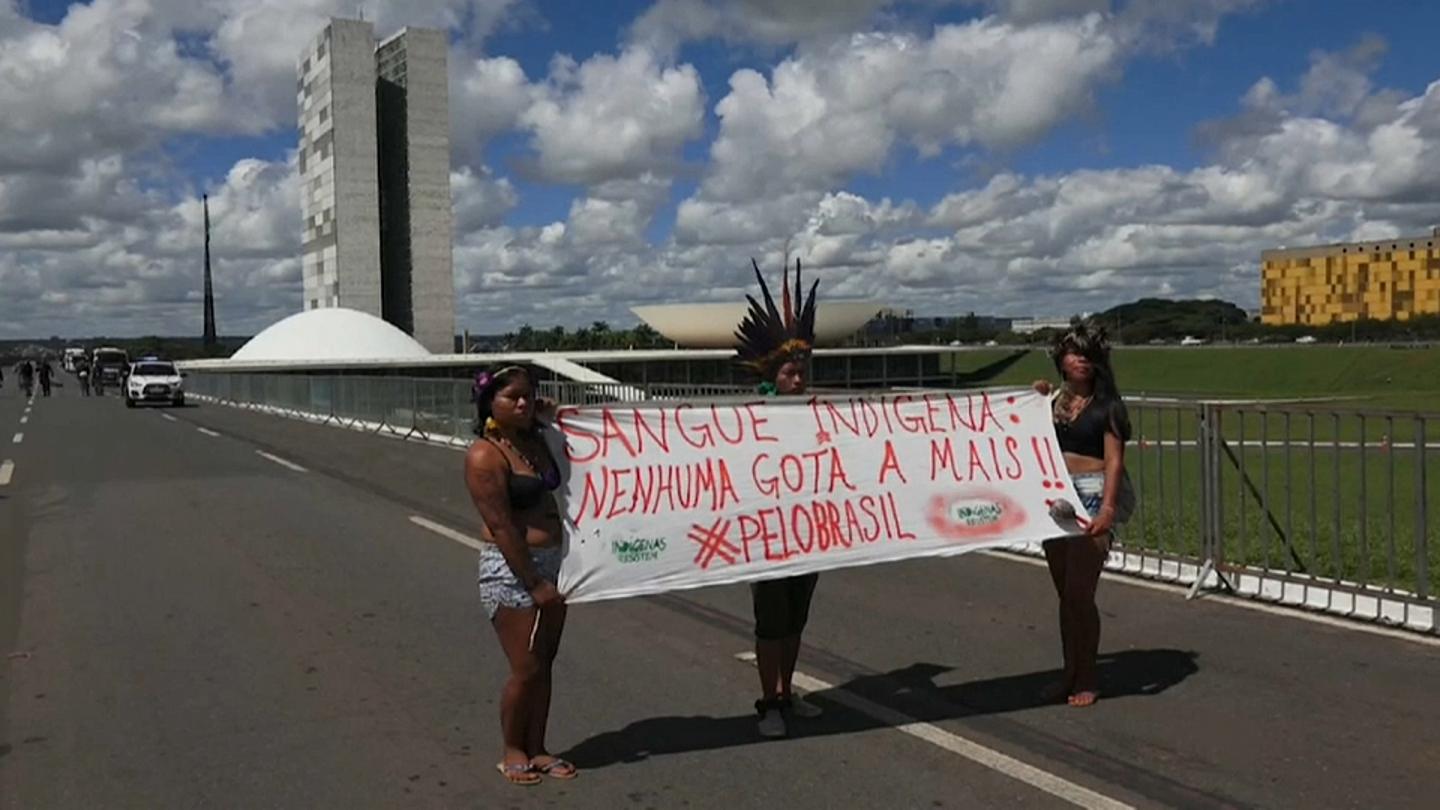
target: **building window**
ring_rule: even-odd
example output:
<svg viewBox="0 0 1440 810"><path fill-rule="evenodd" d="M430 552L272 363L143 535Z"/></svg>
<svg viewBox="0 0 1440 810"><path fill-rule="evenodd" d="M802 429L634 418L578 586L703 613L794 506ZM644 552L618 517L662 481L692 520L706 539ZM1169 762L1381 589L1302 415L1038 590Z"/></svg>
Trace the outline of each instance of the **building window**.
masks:
<svg viewBox="0 0 1440 810"><path fill-rule="evenodd" d="M306 58L303 63L302 68L302 74L308 74L311 69L311 60L308 58Z"/></svg>
<svg viewBox="0 0 1440 810"><path fill-rule="evenodd" d="M319 116L319 121L324 124L329 118L329 110L328 105L320 109Z"/></svg>

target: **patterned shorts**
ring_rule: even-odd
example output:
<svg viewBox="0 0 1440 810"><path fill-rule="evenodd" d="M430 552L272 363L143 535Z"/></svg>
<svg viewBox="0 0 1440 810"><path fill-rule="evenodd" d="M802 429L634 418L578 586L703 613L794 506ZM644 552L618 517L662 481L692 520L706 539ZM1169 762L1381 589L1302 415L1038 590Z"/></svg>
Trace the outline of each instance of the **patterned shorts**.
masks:
<svg viewBox="0 0 1440 810"><path fill-rule="evenodd" d="M481 600L489 618L493 619L500 607L519 609L534 608L534 603L529 593L510 568L498 546L488 542L480 554L477 579ZM562 547L558 545L529 549L534 572L541 578L557 584L563 553Z"/></svg>

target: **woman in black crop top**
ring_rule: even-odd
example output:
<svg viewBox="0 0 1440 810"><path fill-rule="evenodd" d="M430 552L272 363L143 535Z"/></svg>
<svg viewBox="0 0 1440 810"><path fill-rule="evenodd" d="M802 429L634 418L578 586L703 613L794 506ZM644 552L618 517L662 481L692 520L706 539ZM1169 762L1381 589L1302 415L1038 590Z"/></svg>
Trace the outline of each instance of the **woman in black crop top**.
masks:
<svg viewBox="0 0 1440 810"><path fill-rule="evenodd" d="M1055 431L1081 504L1090 516L1084 535L1044 542L1047 563L1060 601L1060 624L1064 662L1064 677L1049 696L1057 700L1064 695L1071 706L1091 706L1099 696L1096 669L1101 621L1095 598L1099 577L1109 553L1113 527L1128 517L1130 493L1125 485L1124 448L1132 429L1109 362L1109 346L1102 328L1079 325L1074 327L1057 341L1050 354L1063 381L1052 402ZM1050 393L1050 383L1039 380L1034 387L1042 393Z"/></svg>
<svg viewBox="0 0 1440 810"><path fill-rule="evenodd" d="M551 672L566 617L566 605L556 586L562 554L560 508L554 493L561 484L561 470L546 441L546 427L536 419L543 406L537 399L532 374L523 367L514 366L477 376L473 390L477 408L479 439L471 445L465 461L465 481L483 522L482 537L486 542L480 556L478 582L483 604L509 661L510 674L501 693L501 721L505 753L497 768L510 783L532 786L544 777L567 779L577 775L574 766L549 754L545 742L551 694Z"/></svg>

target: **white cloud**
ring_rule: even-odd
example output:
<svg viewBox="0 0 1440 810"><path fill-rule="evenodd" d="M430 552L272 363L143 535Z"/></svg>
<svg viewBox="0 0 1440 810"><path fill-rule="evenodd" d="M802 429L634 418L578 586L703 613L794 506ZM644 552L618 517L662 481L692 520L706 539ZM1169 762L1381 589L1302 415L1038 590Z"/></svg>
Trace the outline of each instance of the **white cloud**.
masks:
<svg viewBox="0 0 1440 810"><path fill-rule="evenodd" d="M1091 109L1095 92L1140 51L1161 51L1213 38L1223 16L1253 4L1240 0L1209 2L1018 0L968 3L998 16L930 29L890 18L895 4L868 0L840 3L663 0L638 22L619 51L577 61L561 56L532 81L515 58L479 52L477 42L518 8L513 2L432 1L379 8L382 29L408 8L432 23L455 23L451 58L457 289L460 325L477 332L502 332L522 324L628 322L630 305L667 300L732 300L751 284L749 258L776 269L784 255L803 258L831 297L870 297L929 313L969 311L1054 314L1106 306L1144 294L1213 295L1254 303L1259 250L1275 245L1424 232L1440 220L1440 84L1406 95L1374 86L1384 42L1366 37L1344 53L1315 53L1304 76L1259 79L1241 101L1237 116L1205 127L1211 165L1073 169L1033 176L1003 170L980 182L954 166L1005 165L1007 155ZM338 1L103 0L73 9L59 27L33 24L0 2L0 258L0 335L51 332L193 333L199 330L200 202L169 165L161 145L176 134L253 131L291 126L296 52ZM222 332L252 332L295 309L300 294L298 199L293 162L241 159L211 196ZM714 109L718 131L693 193L677 206L670 240L651 243L657 215L664 222L686 144L704 135L707 105L699 72L641 37L645 25L688 8L699 15L658 30L674 42L706 37L785 46L769 67L735 70ZM562 220L535 226L505 168L487 165L486 148L510 133L526 138L531 151L516 160L529 181L579 187ZM867 195L902 153L955 180L953 192L923 210L897 189Z"/></svg>
<svg viewBox="0 0 1440 810"><path fill-rule="evenodd" d="M697 71L691 65L667 66L646 48L630 48L613 57L601 53L580 64L562 56L556 59L538 98L520 118L534 133L540 174L555 182L590 184L638 176L647 172L672 173L682 144L702 133L704 97Z"/></svg>
<svg viewBox="0 0 1440 810"><path fill-rule="evenodd" d="M515 207L519 198L508 178L495 178L488 169L474 170L466 167L451 172L450 178L455 231L460 234L499 224L506 213Z"/></svg>
<svg viewBox="0 0 1440 810"><path fill-rule="evenodd" d="M100 152L145 148L174 133L240 131L246 126L227 109L223 77L208 63L182 56L168 24L155 19L147 0L96 0L91 5L73 5L60 23L52 26L12 18L0 31L0 109L7 111L0 129L0 172L25 170L65 173Z"/></svg>
<svg viewBox="0 0 1440 810"><path fill-rule="evenodd" d="M896 4L897 0L659 0L635 21L630 32L633 39L662 51L668 51L687 41L718 37L732 41L753 41L770 44L783 44L816 37L854 32L872 20L884 9Z"/></svg>
<svg viewBox="0 0 1440 810"><path fill-rule="evenodd" d="M483 163L483 149L494 136L513 128L534 99L537 91L530 83L519 63L510 57L472 58L453 51L450 60L450 103L452 150L458 160L468 165L477 166Z"/></svg>
<svg viewBox="0 0 1440 810"><path fill-rule="evenodd" d="M1086 18L1018 27L989 19L962 25L939 26L928 38L898 33L863 34L800 52L778 64L769 80L754 70L740 69L730 79L730 93L715 106L721 129L711 148L711 166L697 195L681 204L676 237L685 242L731 242L779 238L793 232L825 192L837 188L859 171L880 172L901 143L929 156L951 147L984 146L1007 150L1037 138L1053 126L1089 106L1094 86L1112 73L1120 55L1118 45L1098 15Z"/></svg>

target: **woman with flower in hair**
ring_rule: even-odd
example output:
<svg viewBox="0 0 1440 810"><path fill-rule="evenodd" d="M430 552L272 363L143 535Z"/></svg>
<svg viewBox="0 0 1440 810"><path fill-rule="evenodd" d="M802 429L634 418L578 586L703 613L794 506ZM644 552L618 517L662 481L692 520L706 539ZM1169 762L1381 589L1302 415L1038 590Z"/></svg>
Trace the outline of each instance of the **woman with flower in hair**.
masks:
<svg viewBox="0 0 1440 810"><path fill-rule="evenodd" d="M538 416L548 406L537 399L533 375L522 366L512 366L477 375L472 391L477 410L479 439L472 444L465 459L465 481L483 524L478 580L481 599L509 662L510 674L501 693L501 727L505 751L497 769L513 785L535 785L545 776L562 780L576 777L575 766L551 755L544 744L552 690L551 672L566 618L566 604L556 585L562 556L562 527L560 507L555 494L561 483L561 471Z"/></svg>
<svg viewBox="0 0 1440 810"><path fill-rule="evenodd" d="M767 739L787 736L787 717L813 718L819 716L821 709L793 693L792 682L813 593L818 582L818 574L809 574L756 582L751 585L756 657L761 686L761 698L755 704L759 716L758 731ZM810 288L808 299L801 299L801 267L797 258L793 304L789 287L788 266L782 284L782 306L778 310L757 265L752 261L765 305L747 295L750 308L737 333L737 363L760 378L758 389L762 395L797 396L806 393L810 358L813 345L818 281Z"/></svg>
<svg viewBox="0 0 1440 810"><path fill-rule="evenodd" d="M1062 380L1052 400L1054 429L1081 504L1090 516L1080 518L1081 535L1047 541L1042 545L1058 596L1064 668L1063 680L1046 697L1057 699L1065 697L1070 706L1091 706L1099 697L1096 669L1101 622L1095 598L1099 577L1110 550L1113 529L1128 518L1133 508L1133 495L1124 466L1124 450L1132 428L1109 361L1110 348L1103 328L1077 324L1057 340L1049 353ZM1041 380L1033 387L1044 395L1053 391L1049 382Z"/></svg>

